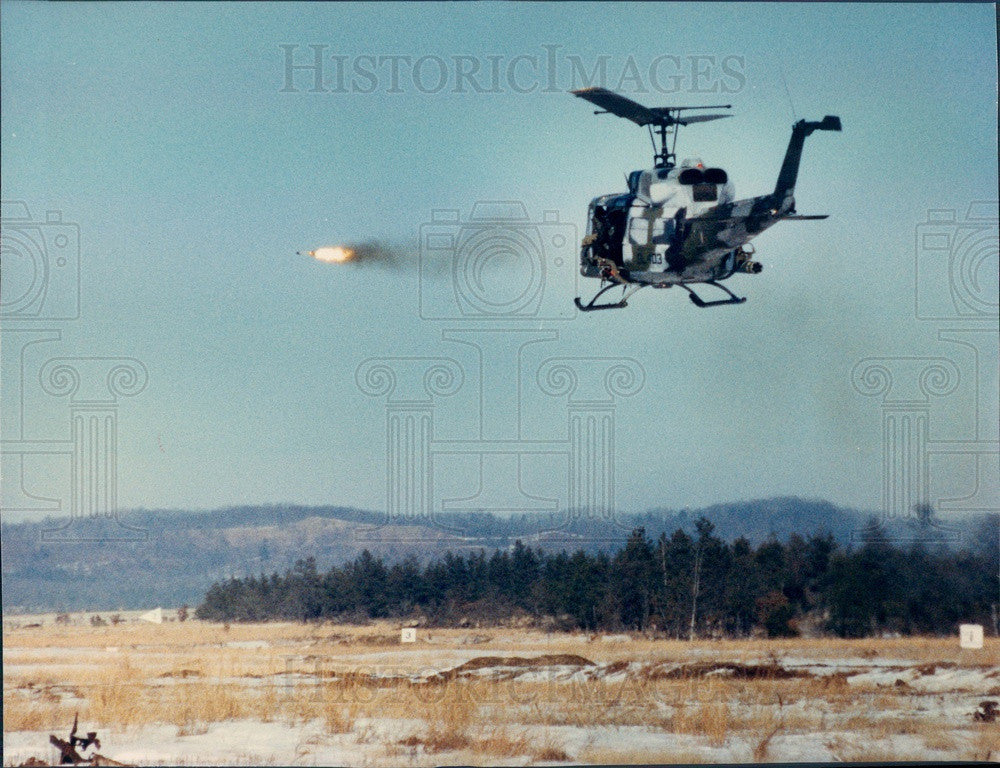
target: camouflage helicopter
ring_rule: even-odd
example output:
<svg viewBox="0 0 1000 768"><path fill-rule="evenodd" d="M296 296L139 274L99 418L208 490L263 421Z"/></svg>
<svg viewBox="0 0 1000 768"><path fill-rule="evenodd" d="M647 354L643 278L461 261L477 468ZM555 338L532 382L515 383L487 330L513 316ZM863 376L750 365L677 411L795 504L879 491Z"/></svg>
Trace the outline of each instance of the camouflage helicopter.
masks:
<svg viewBox="0 0 1000 768"><path fill-rule="evenodd" d="M687 291L693 303L700 307L745 303L746 297L739 297L719 282L738 272L757 275L763 267L753 259L751 239L780 220L825 220L826 215L796 215L793 193L805 138L815 130L841 131L840 117L828 115L818 122L796 121L773 193L736 201L733 186L723 168L705 167L697 158L676 164L676 143L679 127L732 116L727 114L687 114L698 109L731 109L731 105L649 108L605 88L593 87L571 92L601 108L596 114L613 114L648 128L655 154L653 169L632 171L627 178L628 192L599 195L589 204L587 232L581 247L581 275L607 282L586 305L577 297L574 302L581 311L622 308L633 294L644 287L665 288L677 285ZM714 286L728 294L728 298L705 301L689 285L698 283ZM618 302L595 303L604 293L620 285L624 291Z"/></svg>

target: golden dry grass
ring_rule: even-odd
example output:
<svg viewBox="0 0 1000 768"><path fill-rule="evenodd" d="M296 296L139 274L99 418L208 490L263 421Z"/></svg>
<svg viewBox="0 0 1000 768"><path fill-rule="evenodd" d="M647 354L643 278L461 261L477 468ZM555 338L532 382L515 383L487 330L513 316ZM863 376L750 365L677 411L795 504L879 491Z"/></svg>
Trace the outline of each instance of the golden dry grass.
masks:
<svg viewBox="0 0 1000 768"><path fill-rule="evenodd" d="M495 628L488 640L469 643L470 630L419 629L416 645L399 645L397 625L382 621L363 627L287 624L219 625L190 621L157 626L126 623L115 626L64 625L4 630L4 732L65 730L75 712L98 728L170 724L183 736L204 733L210 724L234 720L285 723L295 727L318 721L325 736L351 738L361 745L377 738L366 720L389 718L423 723L403 731L391 746L402 755L470 756L471 763L521 757L536 761L618 762L701 761L698 750L685 746L672 752L589 748L569 756L564 743L537 739L549 726L638 727L668 739L716 748L745 743L746 759L769 760L785 734L827 733L831 753L840 759L901 759L908 756L891 745L894 737L917 737L924 747L957 759L981 759L1000 752L995 726L983 726L964 735L915 709L913 693L904 687L848 684L846 675L748 680L730 676L654 679L632 676L618 682L536 680L528 683L476 678L439 684L414 684L397 677L378 679L373 673L410 673L430 667L449 669L475 656L579 655L595 661L782 663L783 659L849 660L900 659L911 665L951 662L963 667L1000 666L1000 642L991 637L982 651L958 651L954 639L929 638L847 641L818 640L674 641L638 637L631 642L606 643L597 638ZM844 734L859 735L866 748L854 747Z"/></svg>
<svg viewBox="0 0 1000 768"><path fill-rule="evenodd" d="M1000 728L995 724L980 724L974 728L972 739L965 753L962 757L969 760L996 762L1000 760Z"/></svg>
<svg viewBox="0 0 1000 768"><path fill-rule="evenodd" d="M5 733L9 731L40 731L61 729L72 720L75 708L50 701L29 701L22 697L10 694L5 691L3 698L3 728Z"/></svg>
<svg viewBox="0 0 1000 768"><path fill-rule="evenodd" d="M954 750L957 744L955 736L949 733L938 730L934 730L923 734L922 738L924 747L928 750L945 751Z"/></svg>
<svg viewBox="0 0 1000 768"><path fill-rule="evenodd" d="M600 635L543 633L539 631L498 628L486 630L490 639L473 647L484 652L523 650L526 645L543 645L548 653L579 653L583 647L592 660L648 660L651 655L678 660L695 658L708 647L719 660L742 661L772 656L779 660L785 655L821 659L872 659L901 658L929 662L949 660L965 665L990 665L1000 658L1000 639L988 637L982 650L958 650L954 638L910 637L848 640L821 638L707 640L691 643L685 640L655 639L636 634L630 642L602 642ZM346 654L361 653L374 647L395 645L400 626L398 622L376 621L362 626L325 623L309 624L281 622L225 625L191 620L160 625L133 622L104 626L45 624L41 629L3 628L4 644L14 643L18 648L104 648L108 646L153 645L163 650L182 649L195 645L212 645L263 640L278 643L341 645ZM419 628L418 636L446 647L466 646L471 635L482 635L484 630Z"/></svg>

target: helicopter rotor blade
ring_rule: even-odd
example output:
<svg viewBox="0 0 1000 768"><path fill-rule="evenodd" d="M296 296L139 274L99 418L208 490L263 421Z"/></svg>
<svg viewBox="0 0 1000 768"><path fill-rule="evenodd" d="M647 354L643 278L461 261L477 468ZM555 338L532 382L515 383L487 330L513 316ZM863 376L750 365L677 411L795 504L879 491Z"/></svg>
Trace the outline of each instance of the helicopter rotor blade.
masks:
<svg viewBox="0 0 1000 768"><path fill-rule="evenodd" d="M574 95L586 100L606 111L629 120L639 125L656 124L660 122L661 118L655 111L621 95L601 87L593 87L570 91Z"/></svg>
<svg viewBox="0 0 1000 768"><path fill-rule="evenodd" d="M676 122L681 125L686 125L692 123L697 123L732 117L732 115L724 114L712 114L710 115L701 115L677 118Z"/></svg>
<svg viewBox="0 0 1000 768"><path fill-rule="evenodd" d="M613 114L626 119L640 126L648 126L654 150L654 161L658 168L674 168L676 142L680 126L709 121L731 116L727 114L680 115L694 110L701 111L713 109L731 109L731 105L725 104L698 106L666 106L650 108L610 90L602 87L589 87L569 92L601 108L596 114ZM832 118L822 124L824 128L829 124L833 125ZM653 135L654 128L659 140L659 147Z"/></svg>
<svg viewBox="0 0 1000 768"><path fill-rule="evenodd" d="M731 105L709 105L702 107L689 106L677 107L646 107L633 100L601 87L590 87L571 91L573 95L582 98L599 107L602 111L594 114L610 113L629 120L639 125L653 125L667 127L678 124L683 125L723 118L731 115L696 115L680 117L679 113L683 111L711 109L730 109Z"/></svg>

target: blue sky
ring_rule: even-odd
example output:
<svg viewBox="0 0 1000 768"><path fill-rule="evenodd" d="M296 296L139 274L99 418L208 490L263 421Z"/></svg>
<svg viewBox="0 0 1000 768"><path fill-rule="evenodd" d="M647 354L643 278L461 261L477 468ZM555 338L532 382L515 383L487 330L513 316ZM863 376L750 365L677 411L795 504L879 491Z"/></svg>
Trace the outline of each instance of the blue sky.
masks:
<svg viewBox="0 0 1000 768"><path fill-rule="evenodd" d="M118 401L117 488L119 506L206 508L256 502L333 503L383 510L386 503L386 400L359 391L356 369L368 357L450 357L464 373L460 391L434 400L434 440L494 439L522 425L521 438L559 443L566 435L567 401L534 393L536 364L550 357L629 358L645 372L641 391L615 401L615 500L621 512L793 493L876 510L884 483L882 401L856 392L850 372L865 357L946 358L960 375L953 392L928 400L931 441L967 441L979 450L983 433L995 435L996 345L989 333L972 336L980 346L942 341L941 331L990 327L991 314L922 321L917 315L918 237L929 210L955 209L954 231L996 233L996 219L967 223L969 203L997 199L995 14L991 5L772 5L378 4L44 4L8 2L3 4L2 198L24 201L37 221L52 209L80 226L80 313L71 321L41 319L4 315L4 330L57 328L62 336L21 356L14 335L4 333L5 438L23 410L23 438L66 440L69 402L37 391L38 367L51 357L126 357L141 360L149 375L144 392ZM679 152L727 168L741 198L771 189L795 118L840 114L844 133L816 134L808 140L796 195L801 213L830 213L827 222L779 224L755 241L765 272L729 281L748 304L702 312L677 291L638 293L628 310L563 319L421 317L421 289L448 296L449 265L421 274L421 233L436 209L457 209L465 222L476 201L511 200L525 204L529 239L552 210L564 232L579 238L590 198L622 187L623 173L650 163L646 134L569 96L574 60L590 71L604 60L608 85L648 105L733 103L734 117L682 133ZM518 507L525 495L567 499L564 459L529 455L522 456L520 491L504 458L485 459L486 508ZM327 265L296 255L298 249L380 240L397 252L397 265ZM333 78L336 60L375 73L314 94L310 72L299 70L288 93L284 44L303 65L322 44L325 77ZM25 458L23 483L33 494L66 500L72 483L66 458ZM437 458L435 500L474 497L478 454ZM545 254L544 306L559 314L588 284L552 252ZM933 499L966 496L975 468L930 457L928 473ZM502 73L495 93L455 87L456 57ZM923 273L933 297L948 300L947 269L931 263ZM976 504L997 505L995 475L983 473ZM996 283L996 244L980 264L982 284ZM395 88L379 57L407 57ZM537 334L519 369L511 344ZM11 465L5 464L5 510L15 508ZM648 71L657 59L667 87L655 88ZM491 377L480 396L477 354ZM546 68L549 54L557 65L553 89ZM424 57L420 80L409 64Z"/></svg>

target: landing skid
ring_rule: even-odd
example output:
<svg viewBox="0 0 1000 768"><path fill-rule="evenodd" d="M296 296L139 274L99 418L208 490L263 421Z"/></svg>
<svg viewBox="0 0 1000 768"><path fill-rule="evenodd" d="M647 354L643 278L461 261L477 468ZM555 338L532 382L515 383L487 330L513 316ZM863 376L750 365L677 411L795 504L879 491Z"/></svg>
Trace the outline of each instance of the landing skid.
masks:
<svg viewBox="0 0 1000 768"><path fill-rule="evenodd" d="M683 283L678 285L689 293L691 301L697 306L702 308L714 306L737 304L741 304L747 301L745 297L738 297L726 287L715 281L709 280L704 283L716 287L728 294L730 298L717 300L707 301L703 300L696 292Z"/></svg>
<svg viewBox="0 0 1000 768"><path fill-rule="evenodd" d="M580 311L586 312L609 309L624 308L628 306L627 301L633 294L645 287L648 284L626 284L613 282L601 288L589 302L584 304L579 297L574 299L575 304ZM737 296L727 288L714 280L704 281L704 283L718 288L728 294L729 298L709 301L705 301L692 289L685 284L681 283L676 284L689 293L691 301L697 306L702 308L715 306L741 304L746 302L746 298ZM597 300L606 292L620 286L625 290L621 299L616 302L597 304ZM654 287L670 287L662 284L654 284Z"/></svg>
<svg viewBox="0 0 1000 768"><path fill-rule="evenodd" d="M587 304L583 304L578 296L574 300L575 304L580 311L587 312L608 309L622 308L627 307L627 299L646 285L634 285L629 289L624 284L612 282L599 290L591 300ZM621 299L617 302L612 303L594 304L604 293L613 288L619 287L619 285L626 289Z"/></svg>

